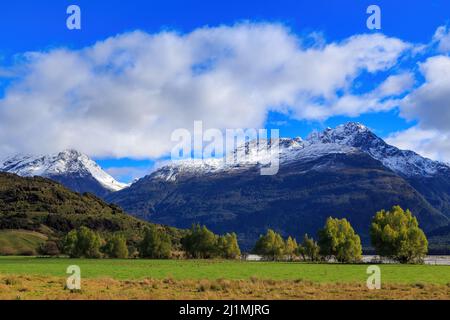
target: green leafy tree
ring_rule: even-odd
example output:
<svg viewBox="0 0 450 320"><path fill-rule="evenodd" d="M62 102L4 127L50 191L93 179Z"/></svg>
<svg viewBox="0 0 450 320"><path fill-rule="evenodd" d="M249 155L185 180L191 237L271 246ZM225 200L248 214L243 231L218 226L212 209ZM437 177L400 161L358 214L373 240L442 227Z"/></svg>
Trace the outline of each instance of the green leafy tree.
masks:
<svg viewBox="0 0 450 320"><path fill-rule="evenodd" d="M103 249L103 251L107 256L111 258L115 258L124 259L128 257L129 253L127 245L125 238L121 235L115 235L111 236L107 241Z"/></svg>
<svg viewBox="0 0 450 320"><path fill-rule="evenodd" d="M86 227L83 226L78 229L70 231L66 236L63 241L63 251L71 257L74 258L98 258L102 257L100 250L103 241L99 234Z"/></svg>
<svg viewBox="0 0 450 320"><path fill-rule="evenodd" d="M63 244L63 252L73 258L77 257L77 245L78 239L76 230L72 230L65 236L62 242Z"/></svg>
<svg viewBox="0 0 450 320"><path fill-rule="evenodd" d="M265 235L261 235L254 247L254 253L261 255L266 259L273 260L279 260L283 257L285 249L285 244L281 235L270 229L269 229Z"/></svg>
<svg viewBox="0 0 450 320"><path fill-rule="evenodd" d="M192 227L188 234L183 238L182 243L183 247L185 251L190 257L195 258L203 259L212 258L220 256L218 245L218 237L204 226L203 227L197 224L192 226Z"/></svg>
<svg viewBox="0 0 450 320"><path fill-rule="evenodd" d="M403 263L417 263L422 262L424 257L428 251L428 242L424 233L420 228L417 220L409 210L404 211L400 206L394 206L390 211L380 210L374 217L371 226L370 232L372 244L378 255L385 256Z"/></svg>
<svg viewBox="0 0 450 320"><path fill-rule="evenodd" d="M228 233L218 238L217 243L219 254L222 258L229 259L236 259L240 257L241 253L238 243L237 239L237 235L234 233Z"/></svg>
<svg viewBox="0 0 450 320"><path fill-rule="evenodd" d="M315 261L319 261L320 259L320 248L316 241L315 242L313 238L309 238L307 234L305 234L303 240L302 244L298 247L298 254L302 256L303 260Z"/></svg>
<svg viewBox="0 0 450 320"><path fill-rule="evenodd" d="M350 223L345 219L336 219L329 217L326 222L325 227L319 231L319 239L318 243L320 247L320 251L321 255L330 257L331 255L338 261L347 263L360 261L362 253L362 248L360 238L355 232Z"/></svg>
<svg viewBox="0 0 450 320"><path fill-rule="evenodd" d="M158 230L156 226L150 225L144 232L144 237L139 246L139 250L140 256L144 258L159 259L166 259L170 257L172 250L172 244L169 235L162 231Z"/></svg>
<svg viewBox="0 0 450 320"><path fill-rule="evenodd" d="M285 244L284 254L288 257L289 260L291 260L297 255L298 249L298 245L295 239L294 239L290 236L289 236Z"/></svg>

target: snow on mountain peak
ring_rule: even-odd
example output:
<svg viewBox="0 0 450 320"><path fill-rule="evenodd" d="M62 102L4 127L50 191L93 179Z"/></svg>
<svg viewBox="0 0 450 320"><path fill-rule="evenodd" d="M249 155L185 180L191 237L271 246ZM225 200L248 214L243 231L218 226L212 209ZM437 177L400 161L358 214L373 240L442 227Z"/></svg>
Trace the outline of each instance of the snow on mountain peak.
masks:
<svg viewBox="0 0 450 320"><path fill-rule="evenodd" d="M359 123L354 122L351 122L337 126L335 129L327 128L323 132L314 131L308 136L306 140L311 143L329 143L348 144L352 144L353 140L362 135L372 134L370 130L365 126Z"/></svg>
<svg viewBox="0 0 450 320"><path fill-rule="evenodd" d="M368 154L375 159L380 161L387 167L395 172L409 177L416 176L431 176L442 170L449 170L450 168L443 163L425 158L412 151L406 150L401 150L393 146L389 145L382 139L375 135L372 131L362 124L354 122L351 122L338 126L334 129L327 129L320 133L314 132L308 137L307 141L312 144L319 143L332 143L356 148Z"/></svg>
<svg viewBox="0 0 450 320"><path fill-rule="evenodd" d="M440 162L425 158L412 151L402 150L388 144L382 139L373 133L369 128L358 122L349 122L333 128L327 128L320 132L312 132L304 141L300 138L279 138L279 155L281 164L293 161L304 160L311 160L332 153L349 153L357 151L363 151L396 173L409 177L420 176L427 177L432 176L442 170L450 171L450 167ZM204 173L227 170L240 170L267 162L267 158L261 150L270 146L270 141L262 140L258 141L254 140L236 148L233 153L243 152L247 155L237 163L228 164L222 159L192 159L174 162L154 173L154 177L173 180L182 172L197 173Z"/></svg>
<svg viewBox="0 0 450 320"><path fill-rule="evenodd" d="M17 155L4 159L0 164L0 171L4 171L27 177L36 176L50 177L64 175L91 176L107 189L114 191L118 191L128 186L117 181L111 176L100 168L97 164L86 155L76 150L68 149L61 152L49 155Z"/></svg>

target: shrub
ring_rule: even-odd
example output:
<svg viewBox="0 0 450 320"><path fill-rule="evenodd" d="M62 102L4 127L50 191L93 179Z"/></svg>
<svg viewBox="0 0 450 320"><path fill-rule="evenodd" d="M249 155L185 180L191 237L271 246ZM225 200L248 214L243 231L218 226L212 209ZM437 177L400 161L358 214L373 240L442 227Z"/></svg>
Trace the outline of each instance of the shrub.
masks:
<svg viewBox="0 0 450 320"><path fill-rule="evenodd" d="M38 252L40 255L49 256L56 256L60 254L60 251L56 242L52 241L47 241L45 242L40 244L39 249L38 247Z"/></svg>
<svg viewBox="0 0 450 320"><path fill-rule="evenodd" d="M17 254L15 250L14 249L10 247L4 246L5 247L0 247L0 256L11 256Z"/></svg>
<svg viewBox="0 0 450 320"><path fill-rule="evenodd" d="M33 249L21 249L20 251L19 249L18 255L23 256L34 256L36 255L36 251Z"/></svg>

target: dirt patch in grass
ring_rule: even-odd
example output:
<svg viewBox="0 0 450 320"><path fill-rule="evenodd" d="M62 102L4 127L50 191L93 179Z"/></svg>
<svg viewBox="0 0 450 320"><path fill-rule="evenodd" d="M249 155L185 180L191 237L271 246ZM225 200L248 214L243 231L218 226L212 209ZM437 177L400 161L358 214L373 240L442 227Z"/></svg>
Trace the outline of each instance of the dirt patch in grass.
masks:
<svg viewBox="0 0 450 320"><path fill-rule="evenodd" d="M270 299L293 299L297 300L312 299L352 299L450 299L450 285L421 284L389 284L378 290L368 290L365 285L352 283L322 283L300 280L289 280L283 281L265 280L254 278L247 280L229 280L225 279L213 280L175 280L171 278L163 279L125 280L116 280L108 278L100 279L88 279L82 280L81 291L68 290L65 286L65 279L54 277L14 275L0 276L0 299L65 299L73 300L112 299L132 299L147 300L170 299L247 299L251 300Z"/></svg>

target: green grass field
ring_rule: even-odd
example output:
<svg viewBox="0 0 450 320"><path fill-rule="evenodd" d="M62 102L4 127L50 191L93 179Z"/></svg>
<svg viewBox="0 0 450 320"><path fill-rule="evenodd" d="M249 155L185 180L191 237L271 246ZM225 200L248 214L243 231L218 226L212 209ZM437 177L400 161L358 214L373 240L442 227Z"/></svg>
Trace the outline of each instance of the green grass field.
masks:
<svg viewBox="0 0 450 320"><path fill-rule="evenodd" d="M19 230L0 230L0 254L5 255L9 255L36 254L36 249L39 247L40 243L44 242L48 239L45 235L35 232L31 231Z"/></svg>
<svg viewBox="0 0 450 320"><path fill-rule="evenodd" d="M149 278L158 279L172 278L177 280L190 279L228 279L232 280L247 279L254 277L262 279L283 280L308 280L323 283L365 282L368 276L366 273L367 265L314 264L283 262L255 262L221 261L179 260L97 260L53 258L13 257L0 257L0 274L7 275L13 274L18 275L29 275L65 277L66 268L70 265L77 265L81 267L82 278L110 278L120 280L132 280ZM450 283L450 266L416 265L380 265L383 283L415 284L419 283L446 284Z"/></svg>

